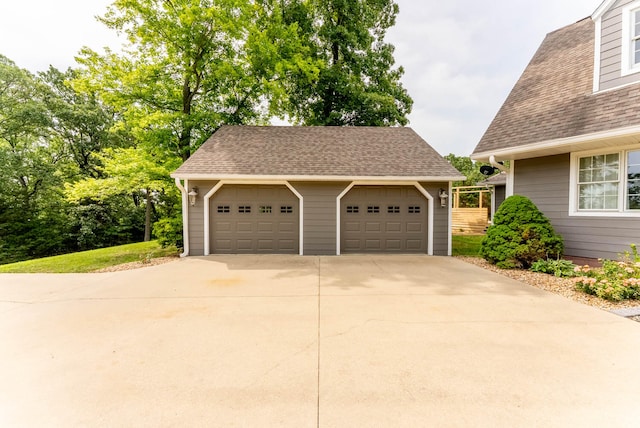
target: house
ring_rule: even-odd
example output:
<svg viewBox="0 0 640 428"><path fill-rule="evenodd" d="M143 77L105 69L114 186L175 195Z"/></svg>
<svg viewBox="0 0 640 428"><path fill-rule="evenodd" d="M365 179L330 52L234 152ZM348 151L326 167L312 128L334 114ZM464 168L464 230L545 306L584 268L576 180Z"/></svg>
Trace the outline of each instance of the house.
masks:
<svg viewBox="0 0 640 428"><path fill-rule="evenodd" d="M222 126L188 159L172 175L182 193L185 255L206 255L218 253L288 253L304 255L338 255L344 253L422 253L432 255L451 254L450 203L451 182L462 179L462 175L410 128L388 127L348 127Z"/></svg>
<svg viewBox="0 0 640 428"><path fill-rule="evenodd" d="M499 161L508 161L506 195L519 194L529 197L551 221L556 231L564 237L565 253L570 256L614 259L632 243L640 242L640 0L609 0L603 2L592 16L548 34L471 155L474 160L488 162L497 167Z"/></svg>

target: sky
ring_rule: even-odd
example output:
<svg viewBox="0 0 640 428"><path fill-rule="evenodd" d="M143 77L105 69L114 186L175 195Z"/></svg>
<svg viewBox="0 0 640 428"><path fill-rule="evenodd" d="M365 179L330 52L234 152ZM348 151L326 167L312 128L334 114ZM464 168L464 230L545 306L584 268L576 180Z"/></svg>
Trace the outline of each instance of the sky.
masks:
<svg viewBox="0 0 640 428"><path fill-rule="evenodd" d="M547 33L571 24L592 14L600 4L602 0L493 0L489 1L461 0L395 0L400 9L395 26L388 31L387 41L395 46L396 65L405 68L402 83L414 101L409 125L442 155L453 153L459 156L469 156ZM120 43L115 33L94 18L103 14L111 0L0 0L0 53L32 72L44 71L51 65L61 70L75 66L75 56L84 45L100 52L104 46L117 47Z"/></svg>

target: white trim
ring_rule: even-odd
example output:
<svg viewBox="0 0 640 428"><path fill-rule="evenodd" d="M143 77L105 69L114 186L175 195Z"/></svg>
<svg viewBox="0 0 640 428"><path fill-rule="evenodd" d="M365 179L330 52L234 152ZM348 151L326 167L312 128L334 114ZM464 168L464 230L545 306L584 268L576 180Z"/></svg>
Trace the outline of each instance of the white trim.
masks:
<svg viewBox="0 0 640 428"><path fill-rule="evenodd" d="M204 255L206 256L210 255L210 199L224 184L221 180L203 197L204 209Z"/></svg>
<svg viewBox="0 0 640 428"><path fill-rule="evenodd" d="M516 161L514 161L516 160L510 161L510 167L507 173L507 178L505 188L505 199L509 197L514 195L515 170L516 164L515 166Z"/></svg>
<svg viewBox="0 0 640 428"><path fill-rule="evenodd" d="M453 204L452 199L453 199L452 195L453 183L449 181L448 190L448 196L449 194L448 203L448 246L447 255L452 257L452 208Z"/></svg>
<svg viewBox="0 0 640 428"><path fill-rule="evenodd" d="M636 218L640 217L640 210L626 210L627 186L627 181L626 177L627 173L628 152L640 150L637 145L621 147L615 150L608 150L604 149L575 152L571 154L570 163L570 173L568 215L570 217L595 217L599 218L618 217ZM578 178L579 158L588 156L610 154L619 154L619 175L618 210L588 210L580 211L578 208Z"/></svg>
<svg viewBox="0 0 640 428"><path fill-rule="evenodd" d="M185 185L183 186L179 178L175 178L175 183L181 193L182 205L183 229L183 251L180 255L180 257L185 257L189 255L189 234L188 209L188 197L187 192L185 188L188 187L188 180L185 180Z"/></svg>
<svg viewBox="0 0 640 428"><path fill-rule="evenodd" d="M595 32L594 55L594 63L593 86L593 92L595 93L600 90L600 79L601 61L601 57L602 25L602 17L599 17L595 22Z"/></svg>
<svg viewBox="0 0 640 428"><path fill-rule="evenodd" d="M204 207L204 255L206 256L210 255L210 238L211 234L210 229L210 199L219 189L225 185L242 184L269 185L285 185L299 200L299 255L303 255L304 231L303 224L304 218L304 198L289 182L280 180L268 181L228 180L221 180L203 197Z"/></svg>
<svg viewBox="0 0 640 428"><path fill-rule="evenodd" d="M594 12L592 15L592 19L595 20L597 19L601 19L604 14L616 1L617 0L604 0L600 5Z"/></svg>
<svg viewBox="0 0 640 428"><path fill-rule="evenodd" d="M472 154L471 158L474 160L481 160L488 159L492 155L500 159L512 159L516 156L530 154L547 149L553 149L558 153L566 153L571 151L569 146L584 143L592 143L601 140L624 137L638 136L640 142L640 125L634 125L629 127L621 128L588 134L539 142L520 146L494 150Z"/></svg>
<svg viewBox="0 0 640 428"><path fill-rule="evenodd" d="M285 182L285 186L296 196L298 197L299 201L299 254L300 256L304 255L303 246L304 248L304 198L289 182Z"/></svg>
<svg viewBox="0 0 640 428"><path fill-rule="evenodd" d="M237 175L229 174L225 175L178 173L173 172L170 177L175 178L198 180L205 180L209 181L216 180L224 180L233 181L239 183L258 184L263 181L276 181L280 182L289 181L320 181L324 182L331 181L352 182L350 181L367 182L373 182L393 185L397 182L440 182L464 180L466 177L462 175L454 176L426 176L422 177L404 176L318 176L306 176L302 175L298 176L270 175Z"/></svg>
<svg viewBox="0 0 640 428"><path fill-rule="evenodd" d="M427 255L433 255L434 201L433 197L418 181L401 181L393 183L369 181L352 181L336 198L336 255L341 255L340 240L341 236L340 232L341 224L341 200L355 185L383 185L396 186L400 185L407 186L413 186L428 200L427 239ZM449 238L451 241L451 225L449 228ZM450 193L451 195L451 183L449 183ZM451 215L451 209L449 209L449 215Z"/></svg>
<svg viewBox="0 0 640 428"><path fill-rule="evenodd" d="M341 235L341 199L355 186L356 182L351 182L336 198L336 255L341 255L341 247L340 243Z"/></svg>
<svg viewBox="0 0 640 428"><path fill-rule="evenodd" d="M633 46L632 41L633 37L633 12L640 8L640 1L635 1L625 6L622 10L622 44L621 67L621 76L626 76L640 72L640 64L634 64L633 56L631 55Z"/></svg>

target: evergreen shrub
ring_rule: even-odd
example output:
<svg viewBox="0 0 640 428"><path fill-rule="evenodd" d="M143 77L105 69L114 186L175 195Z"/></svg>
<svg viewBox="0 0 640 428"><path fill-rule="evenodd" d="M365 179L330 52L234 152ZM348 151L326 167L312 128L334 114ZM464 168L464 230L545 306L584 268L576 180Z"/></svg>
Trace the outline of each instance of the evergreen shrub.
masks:
<svg viewBox="0 0 640 428"><path fill-rule="evenodd" d="M505 269L520 268L528 269L535 261L553 258L559 259L562 255L564 248L562 237L555 233L549 221L529 198L519 195L515 195L506 199L494 215L494 222L488 229L481 246L480 255L491 263Z"/></svg>

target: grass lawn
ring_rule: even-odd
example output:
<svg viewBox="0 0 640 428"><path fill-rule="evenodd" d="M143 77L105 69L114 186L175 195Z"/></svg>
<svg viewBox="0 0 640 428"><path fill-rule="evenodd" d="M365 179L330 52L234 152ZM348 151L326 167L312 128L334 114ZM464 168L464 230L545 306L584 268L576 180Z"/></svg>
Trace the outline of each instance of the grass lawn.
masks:
<svg viewBox="0 0 640 428"><path fill-rule="evenodd" d="M0 273L85 273L110 266L152 258L177 255L178 251L175 247L162 248L156 241L150 241L94 250L49 257L8 264L0 266Z"/></svg>
<svg viewBox="0 0 640 428"><path fill-rule="evenodd" d="M452 235L452 256L479 256L480 246L481 248L481 242L484 236L485 235Z"/></svg>

